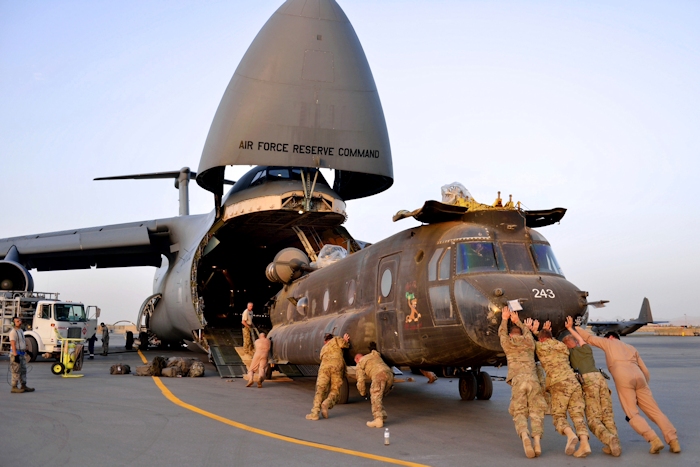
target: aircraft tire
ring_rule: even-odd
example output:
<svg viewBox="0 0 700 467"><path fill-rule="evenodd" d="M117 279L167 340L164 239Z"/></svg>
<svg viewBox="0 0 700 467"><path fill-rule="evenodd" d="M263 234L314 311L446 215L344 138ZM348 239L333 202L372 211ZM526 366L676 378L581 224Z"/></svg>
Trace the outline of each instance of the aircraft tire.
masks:
<svg viewBox="0 0 700 467"><path fill-rule="evenodd" d="M25 342L26 346L26 352L30 357L29 361L32 362L36 361L38 354L38 345L34 337L30 336L26 336Z"/></svg>
<svg viewBox="0 0 700 467"><path fill-rule="evenodd" d="M266 368L265 375L265 379L267 380L272 380L273 366L268 364Z"/></svg>
<svg viewBox="0 0 700 467"><path fill-rule="evenodd" d="M340 395L339 399L338 404L347 404L349 399L349 385L347 377L343 377L343 382L340 389Z"/></svg>
<svg viewBox="0 0 700 467"><path fill-rule="evenodd" d="M477 382L476 399L481 400L489 400L493 393L493 384L491 378L489 374L485 372L479 372L476 377Z"/></svg>
<svg viewBox="0 0 700 467"><path fill-rule="evenodd" d="M459 390L460 396L462 400L469 401L473 400L476 396L477 392L477 381L475 377L472 373L465 373L460 376L459 383Z"/></svg>

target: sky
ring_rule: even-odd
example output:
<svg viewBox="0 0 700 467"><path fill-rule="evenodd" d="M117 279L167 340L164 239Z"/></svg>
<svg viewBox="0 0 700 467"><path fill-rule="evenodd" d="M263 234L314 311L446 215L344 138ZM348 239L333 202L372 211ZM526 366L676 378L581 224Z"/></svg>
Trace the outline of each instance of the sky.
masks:
<svg viewBox="0 0 700 467"><path fill-rule="evenodd" d="M414 220L390 221L395 211L420 207L426 199L440 199L440 186L459 181L480 202L491 203L499 190L532 209L568 208L562 223L539 229L552 245L568 279L596 300L611 300L606 308L590 311L593 319L636 318L643 298L648 296L656 320L700 315L691 305L698 282L700 209L695 201L700 161L700 3L688 1L649 2L645 1L411 1L357 0L339 2L352 23L367 55L383 106L391 142L395 180L392 188L374 197L348 202L346 226L357 239L374 242L417 224ZM248 45L282 1L24 1L0 0L0 160L2 164L0 238L176 216L179 198L172 181L93 181L94 177L197 168L209 127L224 91ZM61 293L61 298L101 306L103 321L135 320L142 301L152 293L153 267L33 273L36 290ZM190 192L190 213L207 213L213 208L213 196L193 183ZM227 178L236 179L250 167L229 168Z"/></svg>

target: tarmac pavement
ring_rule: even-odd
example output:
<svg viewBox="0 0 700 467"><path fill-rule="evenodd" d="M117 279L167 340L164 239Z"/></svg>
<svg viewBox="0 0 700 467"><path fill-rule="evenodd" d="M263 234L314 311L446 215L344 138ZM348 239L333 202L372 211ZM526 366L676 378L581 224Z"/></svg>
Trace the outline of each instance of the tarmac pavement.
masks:
<svg viewBox="0 0 700 467"><path fill-rule="evenodd" d="M477 465L511 466L521 462L550 466L573 465L700 466L700 410L696 395L700 380L700 338L688 337L631 336L624 339L636 347L652 373L651 388L658 403L677 428L683 452L671 455L667 447L658 455L648 455L648 444L628 426L613 389L614 406L623 449L620 459L602 454L599 440L591 439L593 453L584 460L564 455L565 438L554 431L550 416L546 416L542 458L526 459L507 410L511 390L504 381L495 381L491 401L460 401L456 378L441 378L430 386L424 377L407 374L399 379L411 377L416 381L398 383L385 401L392 444L383 446L383 430L367 428L365 422L371 419L370 404L351 388L350 403L332 408L329 420L309 421L303 417L311 410L315 378L301 378L284 382L265 382L263 388L245 388L245 379L220 379L213 366L207 363L205 378L159 378L166 389L162 391L152 377L109 376L109 366L120 361L134 367L143 363L137 352L116 353L86 361L79 380L52 375L48 360L29 364L28 385L37 389L34 393L10 394L9 384L0 393L0 437L4 445L0 465L60 465L143 466L187 465L191 466L228 465L304 465L369 466L389 464L378 457L432 466ZM193 357L198 355L182 350L163 351L153 350L144 353L149 360L156 355ZM506 376L506 368L485 368L493 376ZM596 364L605 367L604 355L595 348ZM322 449L312 443L351 451L347 453ZM9 359L1 357L0 367L5 366L9 382ZM112 351L124 345L114 335Z"/></svg>

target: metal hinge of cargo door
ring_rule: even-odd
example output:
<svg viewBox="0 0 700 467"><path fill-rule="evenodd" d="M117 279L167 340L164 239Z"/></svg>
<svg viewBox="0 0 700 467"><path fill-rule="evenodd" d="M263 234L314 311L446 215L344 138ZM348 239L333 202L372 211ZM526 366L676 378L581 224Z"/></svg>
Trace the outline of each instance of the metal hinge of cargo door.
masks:
<svg viewBox="0 0 700 467"><path fill-rule="evenodd" d="M301 229L301 228L297 226L293 226L292 229L297 235L311 261L315 262L318 258L307 237L305 233Z"/></svg>

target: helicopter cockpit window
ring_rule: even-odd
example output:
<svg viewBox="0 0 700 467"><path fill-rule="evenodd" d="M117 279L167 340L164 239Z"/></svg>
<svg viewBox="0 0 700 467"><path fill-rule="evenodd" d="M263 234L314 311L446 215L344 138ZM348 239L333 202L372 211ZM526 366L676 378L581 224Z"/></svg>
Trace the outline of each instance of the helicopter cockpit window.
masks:
<svg viewBox="0 0 700 467"><path fill-rule="evenodd" d="M434 253L429 263L428 268L429 269L428 274L429 281L433 281L437 280L437 264L440 257L443 251L443 248L438 248Z"/></svg>
<svg viewBox="0 0 700 467"><path fill-rule="evenodd" d="M518 273L522 272L527 273L533 273L534 271L533 265L530 254L526 245L521 243L503 243L501 245L509 271Z"/></svg>
<svg viewBox="0 0 700 467"><path fill-rule="evenodd" d="M447 248L446 252L440 262L439 269L438 280L447 280L450 278L451 262L451 248Z"/></svg>
<svg viewBox="0 0 700 467"><path fill-rule="evenodd" d="M531 247L537 268L540 272L556 274L563 276L563 273L550 246L543 244L533 244Z"/></svg>
<svg viewBox="0 0 700 467"><path fill-rule="evenodd" d="M493 244L489 242L472 242L470 243L460 243L457 248L456 269L456 274L495 271L499 270L496 258Z"/></svg>

